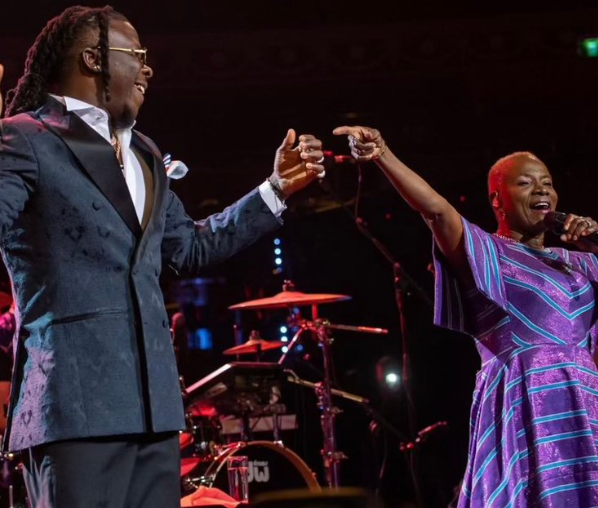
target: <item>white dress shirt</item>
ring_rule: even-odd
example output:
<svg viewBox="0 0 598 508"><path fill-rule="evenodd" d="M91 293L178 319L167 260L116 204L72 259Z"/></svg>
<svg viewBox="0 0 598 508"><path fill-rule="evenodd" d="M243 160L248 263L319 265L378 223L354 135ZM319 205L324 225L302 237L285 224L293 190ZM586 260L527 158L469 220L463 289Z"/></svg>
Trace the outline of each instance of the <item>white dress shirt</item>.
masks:
<svg viewBox="0 0 598 508"><path fill-rule="evenodd" d="M142 168L137 158L131 149L132 128L119 129L114 132L121 145L121 156L123 164L123 174L133 202L138 219L141 224L145 206L146 191ZM67 111L75 113L88 125L110 144L111 137L108 114L102 109L74 98L52 95L66 106ZM267 180L258 187L262 198L274 215L279 217L287 206L275 194Z"/></svg>

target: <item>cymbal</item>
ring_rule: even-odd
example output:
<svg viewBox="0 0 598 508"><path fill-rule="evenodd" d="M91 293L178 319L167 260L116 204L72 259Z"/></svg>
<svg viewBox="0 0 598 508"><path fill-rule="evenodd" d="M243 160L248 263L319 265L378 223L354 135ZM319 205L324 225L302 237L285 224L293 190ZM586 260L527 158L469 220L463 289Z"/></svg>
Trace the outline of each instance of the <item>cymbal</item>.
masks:
<svg viewBox="0 0 598 508"><path fill-rule="evenodd" d="M266 341L262 339L256 339L252 338L243 344L222 351L224 355L236 355L256 353L279 348L286 344L280 341Z"/></svg>
<svg viewBox="0 0 598 508"><path fill-rule="evenodd" d="M244 310L251 309L268 309L281 308L293 306L304 306L350 300L351 296L336 294L311 294L295 291L283 291L272 297L265 298L247 301L230 306L229 309L234 310L240 309Z"/></svg>

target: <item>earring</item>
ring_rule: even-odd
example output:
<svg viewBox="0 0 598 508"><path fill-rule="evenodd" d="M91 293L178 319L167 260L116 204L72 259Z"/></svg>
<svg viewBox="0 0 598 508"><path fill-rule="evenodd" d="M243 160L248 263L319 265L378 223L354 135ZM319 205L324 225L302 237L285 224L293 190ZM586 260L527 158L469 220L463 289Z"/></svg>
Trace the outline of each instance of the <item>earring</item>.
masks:
<svg viewBox="0 0 598 508"><path fill-rule="evenodd" d="M98 65L95 65L94 68L95 71L99 72L101 69L102 68Z"/></svg>
<svg viewBox="0 0 598 508"><path fill-rule="evenodd" d="M501 219L505 220L506 214L503 208L499 208L499 212Z"/></svg>

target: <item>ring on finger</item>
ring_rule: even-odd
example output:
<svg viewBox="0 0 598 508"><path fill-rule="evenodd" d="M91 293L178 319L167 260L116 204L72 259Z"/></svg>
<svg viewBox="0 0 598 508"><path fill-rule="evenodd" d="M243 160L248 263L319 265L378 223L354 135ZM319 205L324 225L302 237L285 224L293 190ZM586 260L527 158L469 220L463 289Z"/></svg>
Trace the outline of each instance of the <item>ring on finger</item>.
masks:
<svg viewBox="0 0 598 508"><path fill-rule="evenodd" d="M323 155L319 160L316 161L317 164L321 164L323 163L325 159Z"/></svg>

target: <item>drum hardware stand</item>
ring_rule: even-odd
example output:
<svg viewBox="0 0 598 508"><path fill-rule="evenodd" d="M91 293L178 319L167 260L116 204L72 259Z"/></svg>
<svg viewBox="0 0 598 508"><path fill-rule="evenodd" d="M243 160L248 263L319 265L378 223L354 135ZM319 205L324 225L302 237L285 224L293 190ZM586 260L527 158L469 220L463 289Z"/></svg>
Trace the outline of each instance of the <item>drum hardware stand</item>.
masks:
<svg viewBox="0 0 598 508"><path fill-rule="evenodd" d="M321 411L321 424L323 435L323 447L321 451L327 485L332 488L340 488L340 462L348 457L342 452L337 450L335 427L336 416L342 411L333 405L332 398L333 393L336 395L344 392L332 388L332 367L331 346L334 340L327 331L334 329L366 333L389 334L387 329L332 324L327 320L317 319L317 305L312 305L312 311L313 321L301 320L295 323L290 323L291 326L299 326L299 329L289 344L287 352L281 358L278 363L283 364L287 354L298 340L303 331L309 330L313 332L323 352L324 380L320 383L313 385L318 399L318 406Z"/></svg>
<svg viewBox="0 0 598 508"><path fill-rule="evenodd" d="M248 442L252 440L250 418L252 410L247 404L241 414L241 423L242 421L241 429L241 433L240 440L243 442Z"/></svg>
<svg viewBox="0 0 598 508"><path fill-rule="evenodd" d="M272 420L272 425L273 441L279 444L283 444L281 436L281 432L280 423L279 419L280 415L285 415L287 411L286 404L274 403L268 406L263 410L263 414L271 416Z"/></svg>

